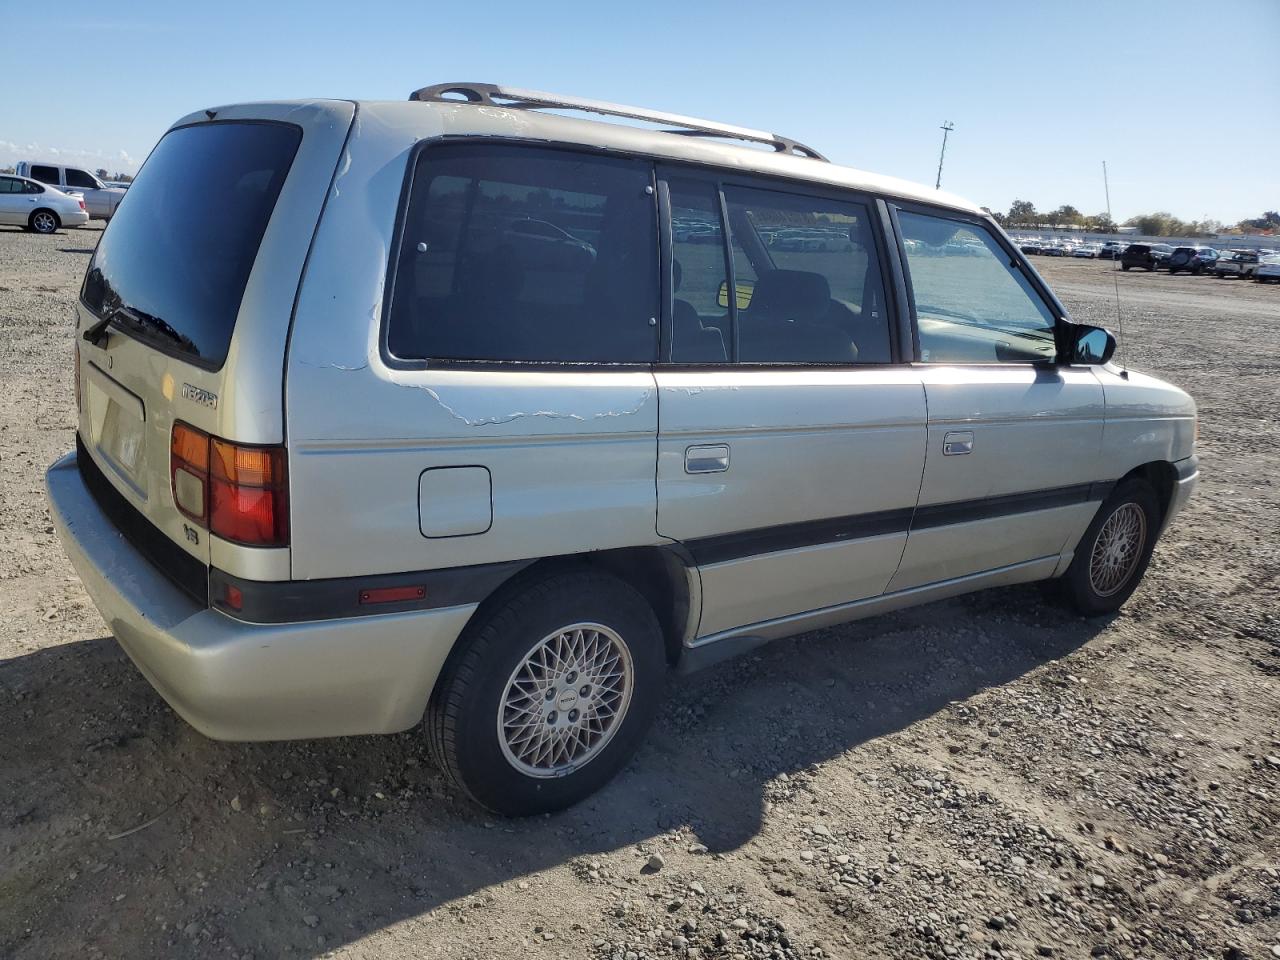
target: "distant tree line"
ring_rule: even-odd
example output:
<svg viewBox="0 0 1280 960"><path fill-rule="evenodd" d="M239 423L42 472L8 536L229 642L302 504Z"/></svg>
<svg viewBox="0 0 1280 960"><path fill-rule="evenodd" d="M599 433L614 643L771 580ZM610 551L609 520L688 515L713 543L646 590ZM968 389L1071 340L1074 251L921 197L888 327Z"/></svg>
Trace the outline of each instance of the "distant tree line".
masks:
<svg viewBox="0 0 1280 960"><path fill-rule="evenodd" d="M1234 225L1227 225L1214 219L1184 221L1168 212L1160 211L1134 216L1123 222L1122 226L1136 228L1140 234L1151 236L1183 236L1187 237L1229 234L1263 233L1270 234L1280 231L1280 212L1268 211L1258 218L1246 219ZM1074 206L1065 204L1054 210L1040 213L1030 201L1015 200L1007 213L993 212L994 218L1005 227L1046 228L1077 227L1091 232L1114 233L1117 226L1106 214L1084 215Z"/></svg>

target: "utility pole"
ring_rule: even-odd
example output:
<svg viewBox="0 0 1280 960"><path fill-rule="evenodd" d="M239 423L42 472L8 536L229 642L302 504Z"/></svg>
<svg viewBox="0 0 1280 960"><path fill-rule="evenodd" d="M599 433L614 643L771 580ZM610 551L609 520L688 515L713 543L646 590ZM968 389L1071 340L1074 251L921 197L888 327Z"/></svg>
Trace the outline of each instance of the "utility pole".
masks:
<svg viewBox="0 0 1280 960"><path fill-rule="evenodd" d="M954 128L954 124L947 120L940 128L944 133L940 155L939 164L935 189L940 189L941 176L948 135Z"/></svg>

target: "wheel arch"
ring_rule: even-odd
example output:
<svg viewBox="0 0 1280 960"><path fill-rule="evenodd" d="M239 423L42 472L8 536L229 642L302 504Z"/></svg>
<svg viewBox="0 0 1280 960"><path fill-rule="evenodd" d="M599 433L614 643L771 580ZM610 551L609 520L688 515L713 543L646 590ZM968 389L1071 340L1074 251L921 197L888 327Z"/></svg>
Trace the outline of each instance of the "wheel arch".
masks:
<svg viewBox="0 0 1280 960"><path fill-rule="evenodd" d="M40 206L32 210L28 218L28 226L34 229L33 222L36 215L42 212L47 212L53 216L58 228L62 227L63 223L59 214L54 208Z"/></svg>
<svg viewBox="0 0 1280 960"><path fill-rule="evenodd" d="M700 581L691 557L676 544L669 546L633 547L541 558L526 565L496 587L479 603L450 653L451 659L463 648L472 625L482 621L491 610L503 603L506 599L538 582L560 574L591 570L606 572L631 586L648 602L659 622L663 635L666 661L674 666L680 659L685 639L693 635L700 612Z"/></svg>
<svg viewBox="0 0 1280 960"><path fill-rule="evenodd" d="M1134 478L1144 480L1155 490L1162 517L1168 514L1177 482L1177 470L1172 463L1162 460L1148 462L1134 468L1122 477L1119 482Z"/></svg>

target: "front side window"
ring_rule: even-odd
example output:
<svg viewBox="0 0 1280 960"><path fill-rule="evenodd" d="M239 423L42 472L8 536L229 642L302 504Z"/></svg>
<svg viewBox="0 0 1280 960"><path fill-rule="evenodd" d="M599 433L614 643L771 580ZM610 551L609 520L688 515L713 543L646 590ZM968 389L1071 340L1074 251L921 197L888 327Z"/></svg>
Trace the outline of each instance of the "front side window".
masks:
<svg viewBox="0 0 1280 960"><path fill-rule="evenodd" d="M986 228L969 222L904 211L898 213L913 294L922 361L936 363L1050 362L1056 357L1055 340L1056 317L1025 276Z"/></svg>
<svg viewBox="0 0 1280 960"><path fill-rule="evenodd" d="M513 145L458 144L434 146L419 153L406 215L388 320L387 348L397 358L552 363L653 363L657 355L658 247L650 165L646 162Z"/></svg>
<svg viewBox="0 0 1280 960"><path fill-rule="evenodd" d="M102 186L93 176L86 171L74 168L66 168L65 172L66 182L66 186L93 189L98 189Z"/></svg>
<svg viewBox="0 0 1280 960"><path fill-rule="evenodd" d="M31 178L52 185L56 186L60 183L58 170L56 167L44 165L33 165L31 168Z"/></svg>
<svg viewBox="0 0 1280 960"><path fill-rule="evenodd" d="M13 178L0 176L0 194L20 193L24 192L24 185L23 181Z"/></svg>

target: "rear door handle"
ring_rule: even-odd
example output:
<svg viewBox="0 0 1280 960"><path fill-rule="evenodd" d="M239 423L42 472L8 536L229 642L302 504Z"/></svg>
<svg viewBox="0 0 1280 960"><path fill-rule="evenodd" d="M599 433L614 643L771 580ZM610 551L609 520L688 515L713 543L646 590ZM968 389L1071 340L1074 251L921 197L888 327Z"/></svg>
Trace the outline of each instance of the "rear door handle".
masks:
<svg viewBox="0 0 1280 960"><path fill-rule="evenodd" d="M729 469L730 453L729 445L724 444L698 445L687 447L685 454L685 472L689 474L698 474L724 472Z"/></svg>
<svg viewBox="0 0 1280 960"><path fill-rule="evenodd" d="M971 453L973 449L973 431L954 431L944 434L943 451L944 456L966 455Z"/></svg>

